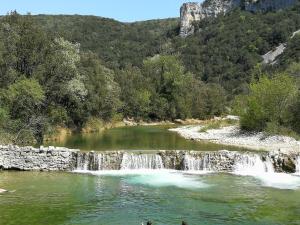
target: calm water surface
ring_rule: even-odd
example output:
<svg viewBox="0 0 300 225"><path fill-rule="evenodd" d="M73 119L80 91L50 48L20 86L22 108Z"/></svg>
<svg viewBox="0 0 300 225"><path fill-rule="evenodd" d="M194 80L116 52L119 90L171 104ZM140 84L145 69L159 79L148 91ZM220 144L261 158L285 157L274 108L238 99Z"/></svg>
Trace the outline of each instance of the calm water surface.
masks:
<svg viewBox="0 0 300 225"><path fill-rule="evenodd" d="M110 129L100 133L84 134L75 134L68 136L65 140L45 143L46 146L59 146L84 150L138 150L197 150L201 151L220 150L224 149L231 150L241 150L240 148L224 146L210 143L191 141L192 140L187 140L177 134L177 133L168 131L168 126L137 126L135 127L125 127Z"/></svg>
<svg viewBox="0 0 300 225"><path fill-rule="evenodd" d="M158 172L137 174L105 174L94 176L85 174L57 173L9 172L0 172L0 186L17 192L0 195L0 225L139 225L144 221L151 219L155 225L179 225L182 219L188 221L190 225L219 224L233 225L238 224L246 225L255 224L263 225L300 224L300 189L284 190L265 186L258 180L252 177L243 177L225 174L190 175L172 172L162 173Z"/></svg>

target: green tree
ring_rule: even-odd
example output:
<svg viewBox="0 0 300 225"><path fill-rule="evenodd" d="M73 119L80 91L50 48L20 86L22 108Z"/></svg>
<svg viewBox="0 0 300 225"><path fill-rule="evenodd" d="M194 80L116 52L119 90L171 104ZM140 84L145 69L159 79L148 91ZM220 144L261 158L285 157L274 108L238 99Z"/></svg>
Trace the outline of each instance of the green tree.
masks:
<svg viewBox="0 0 300 225"><path fill-rule="evenodd" d="M186 93L186 81L190 78L190 74L186 74L183 66L179 59L175 56L157 56L145 60L143 68L143 73L144 77L148 77L150 80L152 92L156 94L151 95L152 106L150 110L150 114L155 118L162 119L167 119L184 118L188 116L186 112L183 111L184 109ZM158 113L164 108L167 109L165 113L161 114Z"/></svg>
<svg viewBox="0 0 300 225"><path fill-rule="evenodd" d="M11 85L7 89L3 91L1 96L2 100L1 103L5 105L8 109L11 121L6 125L10 132L15 134L14 141L16 143L22 143L27 141L27 137L31 136L36 139L40 143L42 143L46 123L42 114L43 110L42 109L44 103L45 97L44 92L42 88L36 80L32 79L22 79ZM27 136L25 139L24 135Z"/></svg>
<svg viewBox="0 0 300 225"><path fill-rule="evenodd" d="M246 130L255 131L261 131L267 129L269 125L272 127L289 126L292 117L290 109L293 104L294 104L298 89L294 79L286 74L279 74L271 78L263 76L256 82L252 82L250 85L250 91L249 95L245 96L241 105L240 103L239 105L244 108L238 110L241 118L241 127Z"/></svg>
<svg viewBox="0 0 300 225"><path fill-rule="evenodd" d="M122 95L121 93L120 97L122 102L122 112L125 117L133 117L137 119L148 118L149 109L151 101L151 93L149 83L149 78L143 76L140 69L136 67L131 66L127 65L123 70L117 72L117 79L116 79L120 86Z"/></svg>
<svg viewBox="0 0 300 225"><path fill-rule="evenodd" d="M84 84L85 84L87 91L86 104L87 110L91 117L96 117L107 121L111 120L116 113L118 108L120 107L120 102L119 97L120 93L120 89L118 85L114 80L115 75L113 71L103 66L101 62L95 54L90 53L82 54L81 65L81 72L85 80Z"/></svg>

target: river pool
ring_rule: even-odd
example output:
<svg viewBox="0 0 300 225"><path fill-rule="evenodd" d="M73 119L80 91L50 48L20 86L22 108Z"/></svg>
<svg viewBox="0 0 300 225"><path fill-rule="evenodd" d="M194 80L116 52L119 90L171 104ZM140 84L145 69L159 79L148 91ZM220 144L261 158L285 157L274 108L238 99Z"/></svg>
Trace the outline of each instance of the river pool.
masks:
<svg viewBox="0 0 300 225"><path fill-rule="evenodd" d="M224 149L231 150L244 150L236 147L220 145L206 142L200 142L189 140L187 140L179 135L175 132L168 131L169 126L136 126L134 127L124 127L109 129L99 133L83 134L76 134L70 135L63 139L63 140L45 143L45 146L56 146L86 150L104 151L107 150L187 150L210 151L215 151Z"/></svg>
<svg viewBox="0 0 300 225"><path fill-rule="evenodd" d="M246 173L209 173L202 171L143 170L95 171L59 172L26 172L0 171L0 187L12 191L8 193L0 194L0 225L140 225L148 220L153 221L153 225L180 225L182 220L186 221L190 225L283 225L300 225L300 175L281 174L260 172L256 173L255 164L252 171L245 170ZM61 146L86 150L136 150L181 149L205 151L226 149L231 150L242 150L237 148L200 142L189 141L184 139L175 133L169 132L166 127L155 126L153 127L128 127L111 129L99 134L73 135L60 142L48 143L48 145Z"/></svg>
<svg viewBox="0 0 300 225"><path fill-rule="evenodd" d="M0 186L17 191L0 195L0 225L7 225L138 225L148 220L152 220L154 225L180 225L182 220L187 221L189 225L244 224L278 225L285 224L293 225L300 224L300 189L293 186L293 180L299 183L300 177L292 178L290 185L282 189L255 177L239 176L228 174L188 174L172 171L111 172L107 171L100 174L50 173L26 172L0 172Z"/></svg>

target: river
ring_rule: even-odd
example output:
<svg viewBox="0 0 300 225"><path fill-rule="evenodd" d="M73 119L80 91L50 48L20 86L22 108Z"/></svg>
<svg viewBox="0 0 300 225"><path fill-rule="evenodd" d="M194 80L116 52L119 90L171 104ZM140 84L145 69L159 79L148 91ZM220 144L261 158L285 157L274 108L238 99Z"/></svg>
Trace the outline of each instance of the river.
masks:
<svg viewBox="0 0 300 225"><path fill-rule="evenodd" d="M186 221L190 225L213 225L217 224L232 225L280 225L284 224L291 225L300 224L300 159L299 157L295 174L276 173L271 162L258 156L241 158L236 164L233 171L228 173L210 171L210 160L200 161L186 156L187 171L181 171L163 169L161 157L148 155L132 157L129 153L129 157L123 157L121 170L114 171L104 170L88 171L84 166L77 171L69 172L26 172L0 171L0 187L12 191L0 195L0 225L139 225L149 220L153 221L153 225L180 225L182 220ZM162 127L130 127L110 129L101 134L73 135L61 142L47 144L87 150L110 150L123 149L127 150L190 149L204 151L228 149L237 150L236 148L192 141L188 141Z"/></svg>
<svg viewBox="0 0 300 225"><path fill-rule="evenodd" d="M300 224L300 189L280 189L266 186L259 180L252 177L221 174L190 175L177 172L159 172L155 172L130 174L122 173L108 173L96 176L83 174L61 173L13 172L2 172L0 178L0 184L11 190L17 191L0 196L0 225L117 225L138 225L148 220L152 220L154 225L180 225L183 219L191 225L207 224L211 225L220 224L231 225L238 224L242 225L257 224L265 225Z"/></svg>
<svg viewBox="0 0 300 225"><path fill-rule="evenodd" d="M67 136L63 140L45 143L45 146L56 146L79 149L88 151L93 150L97 151L114 150L188 150L209 151L213 151L225 149L230 150L244 150L240 148L215 144L206 142L199 142L187 140L176 133L168 131L169 126L137 126L133 127L124 127L109 129L99 133L81 134L80 133Z"/></svg>

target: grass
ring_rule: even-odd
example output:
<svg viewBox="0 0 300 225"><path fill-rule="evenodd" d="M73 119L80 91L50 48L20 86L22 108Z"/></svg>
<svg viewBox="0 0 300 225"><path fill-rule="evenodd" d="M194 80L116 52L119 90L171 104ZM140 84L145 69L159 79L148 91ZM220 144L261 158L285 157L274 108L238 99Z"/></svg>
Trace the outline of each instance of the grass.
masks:
<svg viewBox="0 0 300 225"><path fill-rule="evenodd" d="M294 131L290 128L282 126L280 126L276 124L272 123L268 123L266 128L264 132L268 135L270 136L275 135L288 136L293 138L297 140L300 140L300 135L296 132Z"/></svg>
<svg viewBox="0 0 300 225"><path fill-rule="evenodd" d="M230 119L227 119L223 120L208 120L204 122L204 127L200 129L199 133L200 132L207 132L209 130L213 129L217 129L228 126L238 125L239 123L239 121Z"/></svg>

